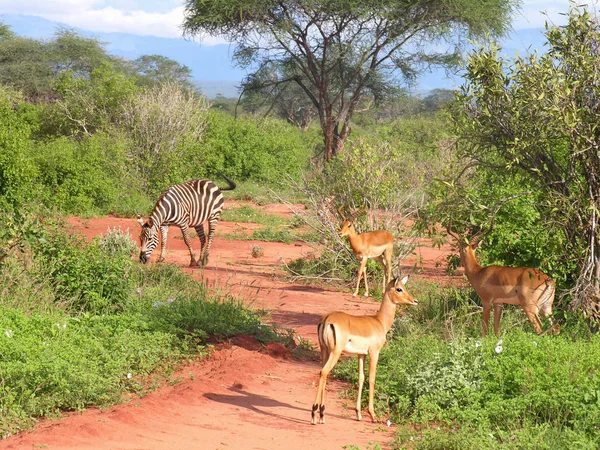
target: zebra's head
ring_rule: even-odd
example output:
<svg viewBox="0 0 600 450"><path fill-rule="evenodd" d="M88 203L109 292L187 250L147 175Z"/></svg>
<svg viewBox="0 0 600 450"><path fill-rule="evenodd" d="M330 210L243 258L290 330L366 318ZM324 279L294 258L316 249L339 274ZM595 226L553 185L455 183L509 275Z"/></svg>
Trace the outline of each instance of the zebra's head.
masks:
<svg viewBox="0 0 600 450"><path fill-rule="evenodd" d="M158 227L154 226L151 218L149 218L147 222L144 222L140 215L138 217L138 222L141 226L140 240L141 246L139 259L144 264L148 262L153 251L156 247L158 243Z"/></svg>

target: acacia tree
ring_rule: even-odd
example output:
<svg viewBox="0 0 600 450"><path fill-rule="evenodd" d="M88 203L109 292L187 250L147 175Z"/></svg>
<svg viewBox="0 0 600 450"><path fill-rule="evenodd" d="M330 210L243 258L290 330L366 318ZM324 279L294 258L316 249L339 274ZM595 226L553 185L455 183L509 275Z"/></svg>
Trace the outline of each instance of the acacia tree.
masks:
<svg viewBox="0 0 600 450"><path fill-rule="evenodd" d="M532 189L528 194L536 197L535 205L545 228L559 230L565 243L560 250L559 265L573 267L573 306L600 320L600 123L600 24L597 17L592 15L583 7L571 7L568 24L563 27L546 25L548 52L540 56L535 54L517 58L510 64L498 56L498 49L492 45L474 52L469 61L467 77L468 81L461 93L454 116L457 121L459 136L458 147L461 157L484 170L491 170L504 175L506 184L519 178ZM471 201L474 205L482 201L481 197Z"/></svg>
<svg viewBox="0 0 600 450"><path fill-rule="evenodd" d="M521 0L384 0L372 3L348 0L262 0L249 2L245 0L187 0L183 27L185 35L192 36L204 33L223 36L238 45L233 57L240 66L273 74L263 85L281 86L292 83L297 84L316 110L324 138L324 159L329 160L341 151L349 133L351 120L364 94L381 95L390 86L414 79L420 71L437 64L450 66L457 63L462 44L467 38L486 34L496 36L506 33L511 15ZM266 66L276 70L263 71Z"/></svg>

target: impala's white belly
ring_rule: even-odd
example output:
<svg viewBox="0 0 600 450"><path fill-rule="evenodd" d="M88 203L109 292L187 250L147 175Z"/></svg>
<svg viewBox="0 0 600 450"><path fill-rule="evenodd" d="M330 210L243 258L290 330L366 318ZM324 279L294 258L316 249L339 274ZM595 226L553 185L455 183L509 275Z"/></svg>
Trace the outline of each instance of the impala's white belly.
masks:
<svg viewBox="0 0 600 450"><path fill-rule="evenodd" d="M345 346L343 351L347 354L354 355L367 355L369 346L368 340L357 336L353 336L352 339L347 342Z"/></svg>

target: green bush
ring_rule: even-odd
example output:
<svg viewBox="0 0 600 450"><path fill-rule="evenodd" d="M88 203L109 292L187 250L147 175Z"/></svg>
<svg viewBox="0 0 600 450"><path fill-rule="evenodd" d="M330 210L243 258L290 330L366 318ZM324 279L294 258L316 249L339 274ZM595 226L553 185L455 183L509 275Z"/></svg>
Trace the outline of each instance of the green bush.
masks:
<svg viewBox="0 0 600 450"><path fill-rule="evenodd" d="M212 110L208 116L208 122L203 141L188 153L190 163L199 176L205 176L222 171L234 180L239 181L251 179L259 181L279 181L288 176L297 178L308 163L308 158L313 155L315 142L319 139L316 135L305 133L281 120L269 119L262 120L244 116L236 119L222 112Z"/></svg>
<svg viewBox="0 0 600 450"><path fill-rule="evenodd" d="M23 102L20 94L0 86L0 204L5 203L14 205L23 203L35 197L35 191L32 187L32 183L38 175L38 171L29 156L31 145L30 139L33 128L26 115L21 114Z"/></svg>
<svg viewBox="0 0 600 450"><path fill-rule="evenodd" d="M115 145L114 140L100 134L79 142L62 138L50 141L37 147L34 159L40 173L38 180L41 184L42 197L46 206L53 207L64 213L90 215L109 212L123 189L123 177L120 172L126 161L122 146Z"/></svg>
<svg viewBox="0 0 600 450"><path fill-rule="evenodd" d="M175 266L163 264L147 267L133 262L130 254L138 248L121 230L110 229L105 236L88 244L69 235L49 219L44 219L41 231L32 222L18 218L13 233L22 238L23 245L10 248L0 267L0 437L5 437L33 424L36 418L54 415L61 411L82 409L91 405L104 406L120 401L124 392L144 392L149 384L147 374L161 375L180 360L202 353L207 337L223 339L241 333L255 336L263 342L281 338L271 327L263 326L258 315L244 308L240 302L230 297L209 296L203 283L198 283ZM40 232L30 234L30 228Z"/></svg>
<svg viewBox="0 0 600 450"><path fill-rule="evenodd" d="M105 251L97 239L88 245L80 238L68 234L57 225L46 224L44 236L35 243L32 249L36 259L36 270L39 275L48 277L55 290L57 301L66 303L70 309L102 313L122 309L124 300L128 299L131 289L130 267L133 263L131 257L131 248L122 249L119 253Z"/></svg>

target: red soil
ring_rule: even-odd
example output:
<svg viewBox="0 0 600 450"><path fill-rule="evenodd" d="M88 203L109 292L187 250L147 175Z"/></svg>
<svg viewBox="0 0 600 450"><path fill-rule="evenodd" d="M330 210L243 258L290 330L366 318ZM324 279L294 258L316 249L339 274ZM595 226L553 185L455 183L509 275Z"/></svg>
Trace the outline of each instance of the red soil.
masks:
<svg viewBox="0 0 600 450"><path fill-rule="evenodd" d="M218 344L210 356L181 368L174 377L179 383L161 388L142 398L133 397L126 403L104 410L91 409L80 413L71 413L58 420L43 420L34 429L0 441L0 449L34 448L59 449L86 448L97 449L339 449L352 444L364 449L374 442L388 449L394 436L395 426L388 427L384 422L373 424L365 413L362 422L356 422L353 402L338 395L349 387L340 381L328 380L328 400L325 425L310 425L310 409L315 395L319 369L316 354L313 360L294 360L287 349L277 344L262 345L248 337L239 337L226 344ZM189 253L177 228L171 228L168 240L166 262L179 265L210 286L227 290L244 300L248 307L270 311L270 322L293 330L316 346L316 325L323 314L333 310L342 310L358 315L376 312L379 304L363 297L352 297L351 292L340 292L325 284L311 285L288 282L283 279L282 263L306 256L317 250L304 243L290 244L229 240L221 236L243 228L252 229L252 225L219 222L208 265L205 269L189 268ZM403 263L404 273L411 273L416 263L420 270L411 279L425 278L453 283L441 267L450 248L432 249L424 242L413 257ZM99 219L70 219L70 223L89 239L114 227L126 230L137 240L139 226L134 219L108 217ZM290 216L290 211L281 204L262 207L266 212ZM251 256L254 244L264 248L264 255L258 258ZM192 244L198 252L199 243L196 238ZM152 256L157 259L158 249Z"/></svg>

